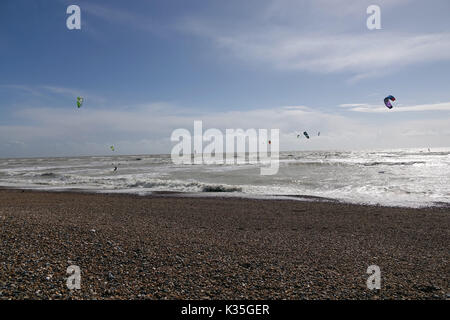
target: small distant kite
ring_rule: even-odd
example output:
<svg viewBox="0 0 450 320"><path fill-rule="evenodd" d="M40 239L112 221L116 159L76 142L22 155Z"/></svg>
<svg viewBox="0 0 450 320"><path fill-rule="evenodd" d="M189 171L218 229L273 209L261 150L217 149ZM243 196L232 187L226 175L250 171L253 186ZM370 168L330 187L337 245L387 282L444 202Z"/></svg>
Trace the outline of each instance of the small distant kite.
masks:
<svg viewBox="0 0 450 320"><path fill-rule="evenodd" d="M391 109L393 108L393 104L392 106L391 101L395 101L397 99L394 96L390 95L385 98L384 99L384 103L387 108Z"/></svg>
<svg viewBox="0 0 450 320"><path fill-rule="evenodd" d="M80 108L81 108L82 105L84 100L82 97L77 97L77 107Z"/></svg>
<svg viewBox="0 0 450 320"><path fill-rule="evenodd" d="M303 133L306 138L309 139L310 138L307 132L305 130Z"/></svg>
<svg viewBox="0 0 450 320"><path fill-rule="evenodd" d="M113 172L116 172L118 169L118 165L119 167L120 163L116 164L113 163L112 166L113 164L114 168ZM115 148L114 146L110 146L111 151L115 152Z"/></svg>

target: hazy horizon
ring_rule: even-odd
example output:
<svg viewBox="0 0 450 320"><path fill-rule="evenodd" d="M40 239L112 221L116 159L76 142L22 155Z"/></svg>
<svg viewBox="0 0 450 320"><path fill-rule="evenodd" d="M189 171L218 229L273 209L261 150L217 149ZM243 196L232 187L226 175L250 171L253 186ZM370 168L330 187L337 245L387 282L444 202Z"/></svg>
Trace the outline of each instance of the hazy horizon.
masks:
<svg viewBox="0 0 450 320"><path fill-rule="evenodd" d="M422 149L423 152L428 152L428 148L432 152L440 152L444 150L450 149L450 146L436 147L432 148L424 146L425 147L403 148L375 148L367 149L363 148L357 149L322 149L324 150L316 149L288 150L280 150L279 153L288 153L303 152L307 153L312 152L351 152L390 151L403 151L408 150L415 151L419 151ZM145 153L127 154L118 152L113 154L109 154L105 152L106 153L100 154L84 154L62 155L49 155L47 154L42 156L36 155L37 156L15 157L6 157L0 156L0 159L22 159L45 158L63 158L106 157L123 157L156 156L171 156L171 153ZM230 154L232 153L221 153L224 155ZM194 153L191 153L191 156L194 156ZM244 153L248 155L248 152ZM203 153L197 153L198 155Z"/></svg>

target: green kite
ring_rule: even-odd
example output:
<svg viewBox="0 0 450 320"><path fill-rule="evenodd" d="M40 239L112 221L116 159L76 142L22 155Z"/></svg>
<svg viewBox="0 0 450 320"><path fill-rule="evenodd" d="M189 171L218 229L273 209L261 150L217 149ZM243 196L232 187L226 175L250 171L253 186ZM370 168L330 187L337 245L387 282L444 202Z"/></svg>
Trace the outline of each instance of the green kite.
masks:
<svg viewBox="0 0 450 320"><path fill-rule="evenodd" d="M77 105L79 109L82 105L83 103L83 101L84 99L81 97L77 97Z"/></svg>

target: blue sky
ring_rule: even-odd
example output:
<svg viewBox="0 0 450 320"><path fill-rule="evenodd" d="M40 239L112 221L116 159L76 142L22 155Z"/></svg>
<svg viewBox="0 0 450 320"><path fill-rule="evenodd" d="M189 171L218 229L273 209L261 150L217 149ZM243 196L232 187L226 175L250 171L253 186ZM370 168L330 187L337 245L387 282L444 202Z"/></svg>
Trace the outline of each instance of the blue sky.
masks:
<svg viewBox="0 0 450 320"><path fill-rule="evenodd" d="M116 145L119 154L171 153L170 133L177 128L192 129L194 120L203 120L205 128L280 128L280 145L283 150L387 148L408 147L450 147L450 36L450 1L381 0L377 1L354 0L276 1L255 0L235 1L45 1L6 0L0 2L0 149L0 157L84 155L108 154L110 144ZM366 7L375 3L381 7L381 30L368 30ZM81 30L68 30L66 9L71 3L81 7ZM304 130L321 131L321 138L307 143L297 140L296 133ZM382 104L382 99L390 93L397 97L396 109L388 110ZM85 102L82 110L75 107L76 96L84 96Z"/></svg>

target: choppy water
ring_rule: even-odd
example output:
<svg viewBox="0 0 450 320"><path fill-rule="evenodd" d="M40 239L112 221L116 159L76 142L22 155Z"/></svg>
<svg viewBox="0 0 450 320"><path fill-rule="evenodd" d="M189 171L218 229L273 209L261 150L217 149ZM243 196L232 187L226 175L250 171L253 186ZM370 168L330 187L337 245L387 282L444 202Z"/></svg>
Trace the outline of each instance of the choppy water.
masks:
<svg viewBox="0 0 450 320"><path fill-rule="evenodd" d="M168 155L157 155L102 157L7 159L0 159L0 186L50 190L76 189L97 192L120 192L142 194L148 194L158 191L193 192L226 195L263 196L282 195L301 195L325 197L356 203L361 203L417 207L441 204L450 204L450 148L442 148L429 151L425 149L413 149L345 152L281 152L280 157L280 168L278 174L271 176L261 176L258 164L186 165L174 165ZM118 164L118 170L114 173L113 168Z"/></svg>

